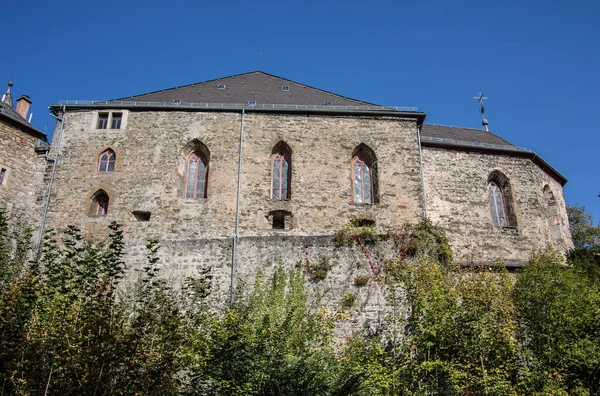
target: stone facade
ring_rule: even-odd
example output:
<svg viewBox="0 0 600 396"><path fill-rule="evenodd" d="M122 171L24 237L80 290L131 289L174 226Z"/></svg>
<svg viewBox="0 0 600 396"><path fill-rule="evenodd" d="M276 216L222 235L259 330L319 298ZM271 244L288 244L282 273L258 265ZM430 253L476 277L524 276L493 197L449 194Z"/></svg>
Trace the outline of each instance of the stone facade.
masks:
<svg viewBox="0 0 600 396"><path fill-rule="evenodd" d="M234 262L236 282L248 281L259 269L281 264L290 267L307 260L314 262L327 258L334 265L327 281L332 302L347 292L356 291L365 312L378 313L381 294L376 285L354 290L351 279L369 269L363 250L333 246L332 235L352 219L367 219L379 233L396 230L406 223L414 223L426 209L429 218L447 228L456 258L462 261L488 262L500 259L509 265L525 263L533 249L553 245L564 251L571 246L562 189L565 179L549 167L544 167L513 146L494 151L424 146L420 153L419 128L425 117L423 113L382 108L299 85L284 85L294 92L309 92L304 99L325 100L325 106L287 105L256 107L259 93L284 100L295 99L281 88L282 82L273 76L255 73L216 81L220 84L202 84L148 94L155 102L138 102L147 96L98 104L65 106L63 133L48 215L48 228L61 228L74 223L92 238L103 238L112 219L124 225L129 268L140 268L146 253L144 247L148 239L160 240L166 276L180 281L210 267L215 291L228 294ZM352 161L356 151L365 147L373 153L370 166L377 171L377 196L373 204L354 203ZM493 225L487 187L493 175L501 175L510 195L506 197L513 219L508 226ZM284 142L291 165L289 199L271 199L273 154ZM185 198L188 157L197 150L208 164L206 198ZM230 93L240 96L251 86L252 104L205 104L182 106L182 99L215 94L222 101ZM99 172L99 156L110 148L116 155L113 172ZM509 144L493 134L461 130L463 135ZM94 200L100 193L109 199L107 215L100 215ZM236 222L239 228L234 259L233 251ZM118 127L111 125L114 118L122 121ZM330 101L343 103L335 109ZM58 139L60 123L53 138ZM100 120L108 120L108 128Z"/></svg>
<svg viewBox="0 0 600 396"><path fill-rule="evenodd" d="M533 249L541 249L551 244L563 252L572 246L568 226L567 214L562 192L562 186L528 159L501 155L496 155L435 148L425 148L423 154L423 163L427 196L427 206L429 217L446 229L458 260L467 261L490 261L503 260L507 263L526 261ZM507 177L512 187L512 202L506 202L513 206L516 217L516 224L505 227L494 226L492 220L487 185L493 172L499 172ZM552 191L553 199L546 197L543 190Z"/></svg>
<svg viewBox="0 0 600 396"><path fill-rule="evenodd" d="M9 84L9 90L4 95L3 100L0 105L0 205L6 212L12 224L17 224L31 228L34 232L38 230L41 223L42 206L47 187L45 178L48 168L48 162L45 156L47 150L46 135L32 127L25 119L30 101L27 96L27 109L21 105L22 115L12 108L12 101L10 97L10 88L13 84Z"/></svg>

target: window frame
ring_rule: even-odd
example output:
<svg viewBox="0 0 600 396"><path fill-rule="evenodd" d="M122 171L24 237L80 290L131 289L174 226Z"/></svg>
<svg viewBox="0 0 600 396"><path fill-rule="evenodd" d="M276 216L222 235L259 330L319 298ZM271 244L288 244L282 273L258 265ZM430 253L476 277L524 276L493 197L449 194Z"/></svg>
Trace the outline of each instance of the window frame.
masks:
<svg viewBox="0 0 600 396"><path fill-rule="evenodd" d="M185 199L202 199L207 198L207 187L208 161L204 158L200 152L194 151L188 155L186 162L185 186L184 195ZM199 176L198 168L196 168L196 175L194 183L194 190L192 196L188 196L188 191L190 172L190 166L191 162L196 159L199 161L193 161L204 165L203 178L203 184L202 182L203 190L200 197L197 190L198 186Z"/></svg>
<svg viewBox="0 0 600 396"><path fill-rule="evenodd" d="M110 114L110 124L111 128L109 129L121 129L121 127L123 119L123 113L121 112L114 112ZM118 122L118 124L115 128L115 122Z"/></svg>
<svg viewBox="0 0 600 396"><path fill-rule="evenodd" d="M271 162L271 193L270 195L272 200L290 200L290 188L291 160L289 155L284 150L280 150L272 155ZM279 173L279 185L277 189L274 185L276 178L275 167L276 161L280 164L278 169ZM283 194L283 187L284 176L286 182L285 197ZM283 166L284 160L287 166L287 170L284 175Z"/></svg>
<svg viewBox="0 0 600 396"><path fill-rule="evenodd" d="M104 130L108 129L110 114L109 112L100 112L99 111L96 125L96 129L100 129Z"/></svg>
<svg viewBox="0 0 600 396"><path fill-rule="evenodd" d="M116 163L116 154L114 150L109 148L102 152L98 158L98 162L97 171L104 173L114 172ZM104 161L106 164L105 168L103 169L101 168ZM105 162L103 158L106 154L107 158ZM112 161L112 169L109 169L111 164Z"/></svg>
<svg viewBox="0 0 600 396"><path fill-rule="evenodd" d="M504 192L500 186L493 180L488 182L488 198L490 205L490 213L492 217L492 222L494 226L503 227L508 227L509 223L507 215L507 209L504 198ZM501 217L498 208L498 204L500 204L502 211L502 215ZM499 197L499 201L498 203L496 197Z"/></svg>
<svg viewBox="0 0 600 396"><path fill-rule="evenodd" d="M105 217L109 214L110 201L110 197L108 193L104 189L100 189L93 194L92 193L90 206L88 211L88 215L92 217Z"/></svg>
<svg viewBox="0 0 600 396"><path fill-rule="evenodd" d="M373 166L369 165L369 161L365 157L361 155L355 155L351 162L352 172L352 194L354 202L358 204L375 204L374 189L373 170ZM361 200L357 202L357 196L356 192L357 184L355 169L357 162L360 162L361 177L360 180ZM369 176L370 202L365 202L365 195L364 170L365 166L368 170Z"/></svg>

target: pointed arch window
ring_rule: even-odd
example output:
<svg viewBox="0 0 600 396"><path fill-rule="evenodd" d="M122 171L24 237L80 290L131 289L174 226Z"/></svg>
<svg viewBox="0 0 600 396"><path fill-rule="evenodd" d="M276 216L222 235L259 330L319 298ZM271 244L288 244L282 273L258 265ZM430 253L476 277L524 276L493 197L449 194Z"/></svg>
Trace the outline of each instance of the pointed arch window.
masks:
<svg viewBox="0 0 600 396"><path fill-rule="evenodd" d="M206 197L206 186L208 167L208 162L197 152L193 152L188 158L187 164L186 183L186 198L200 199Z"/></svg>
<svg viewBox="0 0 600 396"><path fill-rule="evenodd" d="M368 162L364 157L359 156L355 156L352 162L354 186L354 199L356 203L373 203L372 169L369 167Z"/></svg>
<svg viewBox="0 0 600 396"><path fill-rule="evenodd" d="M89 212L90 216L97 216L99 217L108 215L109 203L109 197L107 193L103 190L99 190L92 196L92 200Z"/></svg>
<svg viewBox="0 0 600 396"><path fill-rule="evenodd" d="M284 200L290 198L291 160L291 150L285 142L280 142L273 148L272 155L272 159L271 168L272 172L271 187L271 199L276 200Z"/></svg>
<svg viewBox="0 0 600 396"><path fill-rule="evenodd" d="M107 149L100 155L98 163L98 172L113 172L115 167L116 156L115 152L111 149Z"/></svg>
<svg viewBox="0 0 600 396"><path fill-rule="evenodd" d="M352 170L352 192L355 203L368 204L375 204L379 202L378 197L377 159L374 151L362 142L353 151L351 164Z"/></svg>
<svg viewBox="0 0 600 396"><path fill-rule="evenodd" d="M494 225L504 227L508 225L506 214L506 208L504 202L502 189L493 181L488 183L488 189L490 205L490 208Z"/></svg>

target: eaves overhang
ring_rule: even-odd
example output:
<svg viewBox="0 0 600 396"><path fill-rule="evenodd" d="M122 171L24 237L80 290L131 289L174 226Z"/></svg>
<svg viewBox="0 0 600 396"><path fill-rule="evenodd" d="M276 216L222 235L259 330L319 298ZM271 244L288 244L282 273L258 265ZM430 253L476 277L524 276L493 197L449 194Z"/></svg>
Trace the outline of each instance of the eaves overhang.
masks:
<svg viewBox="0 0 600 396"><path fill-rule="evenodd" d="M258 104L254 105L244 104L214 103L187 103L112 101L93 102L79 101L63 101L65 102L49 106L57 113L62 111L63 107L67 110L99 110L120 109L134 111L158 111L217 112L230 112L263 113L297 114L332 115L375 116L410 118L416 119L419 125L423 123L426 117L425 113L421 112L416 108L368 105L362 106L343 106L309 105L269 104Z"/></svg>
<svg viewBox="0 0 600 396"><path fill-rule="evenodd" d="M567 183L568 179L564 176L541 157L531 150L526 149L510 145L500 145L472 142L468 142L450 139L425 136L421 136L421 145L424 147L441 148L445 149L496 155L506 155L515 157L528 158L539 167L563 186Z"/></svg>

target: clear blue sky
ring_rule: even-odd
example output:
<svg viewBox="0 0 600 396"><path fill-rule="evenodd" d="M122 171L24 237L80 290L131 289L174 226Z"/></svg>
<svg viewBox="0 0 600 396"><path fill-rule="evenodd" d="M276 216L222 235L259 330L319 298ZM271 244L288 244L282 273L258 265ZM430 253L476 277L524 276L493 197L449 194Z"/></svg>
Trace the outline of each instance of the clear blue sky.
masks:
<svg viewBox="0 0 600 396"><path fill-rule="evenodd" d="M386 105L417 106L428 114L426 122L480 128L480 117L474 96L480 91L490 98L487 104L491 130L516 145L534 150L569 179L564 191L567 203L582 204L600 220L600 143L598 111L600 100L600 1L526 1L348 1L332 2L307 0L302 2L270 1L34 1L0 3L3 31L0 37L0 89L14 73L14 95L31 95L34 126L51 133L54 123L47 113L47 106L63 99L111 99L256 70L262 53L262 71L359 99Z"/></svg>

